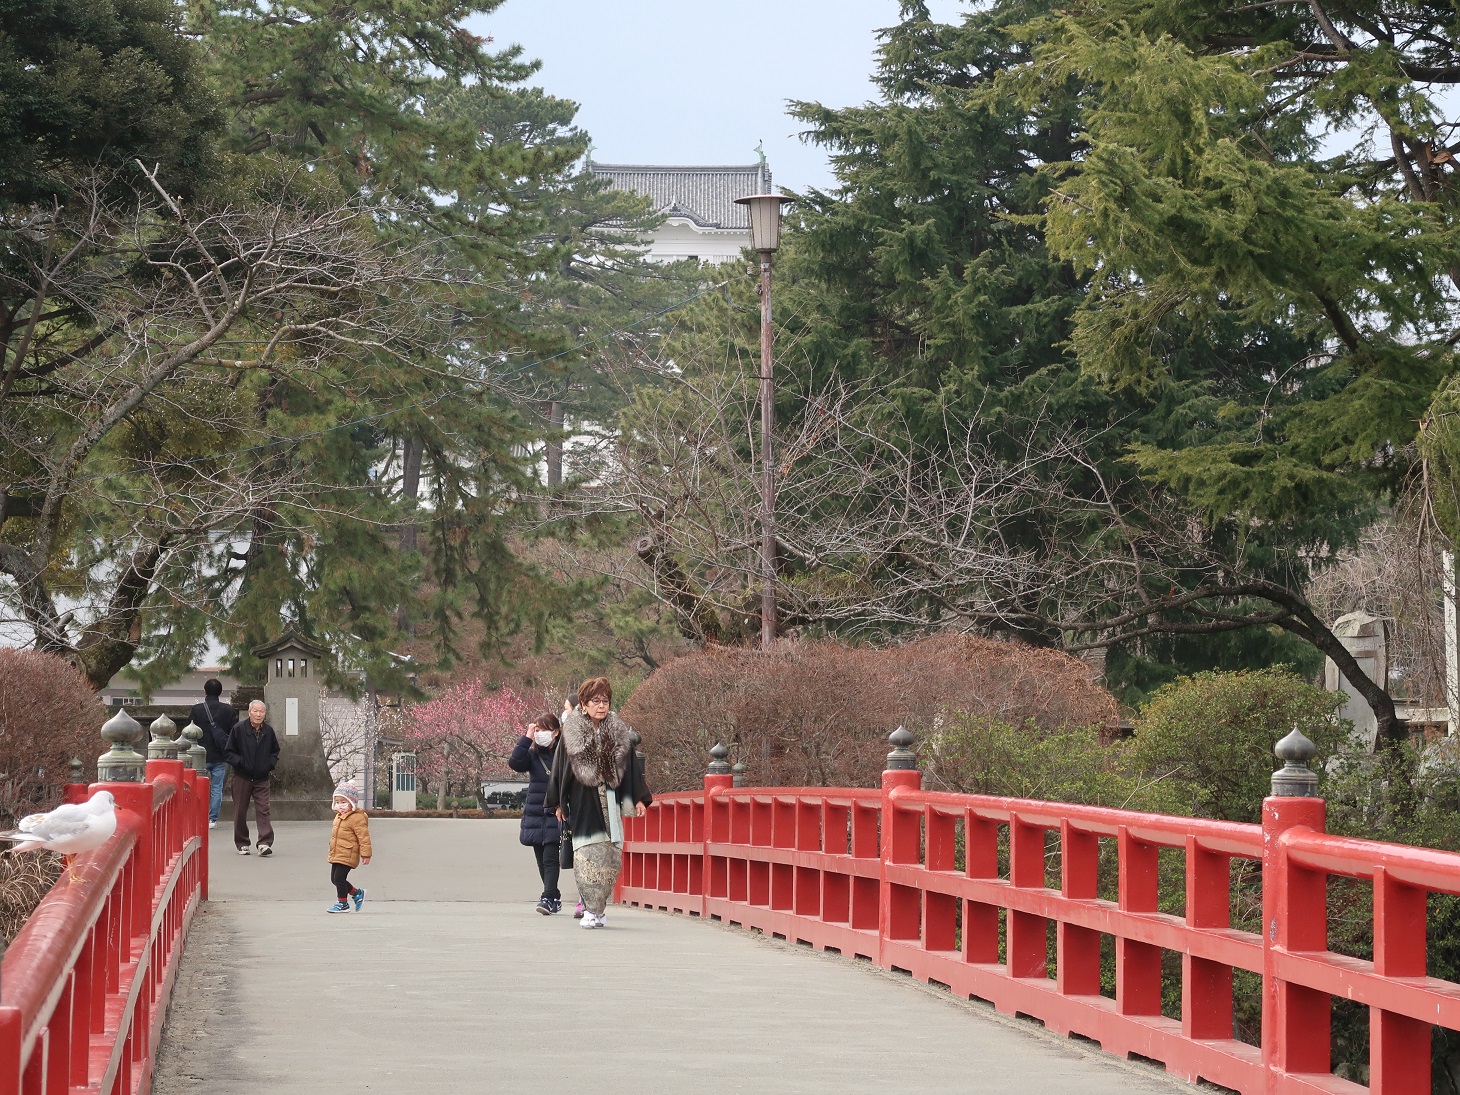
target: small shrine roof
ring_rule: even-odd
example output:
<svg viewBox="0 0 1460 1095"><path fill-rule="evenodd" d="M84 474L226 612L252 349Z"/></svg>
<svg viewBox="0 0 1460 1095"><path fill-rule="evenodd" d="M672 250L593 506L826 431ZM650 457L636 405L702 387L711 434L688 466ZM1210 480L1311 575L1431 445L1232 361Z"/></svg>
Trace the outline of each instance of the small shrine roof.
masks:
<svg viewBox="0 0 1460 1095"><path fill-rule="evenodd" d="M252 652L254 656L263 658L289 647L294 647L316 658L324 658L330 654L330 649L315 640L305 636L295 627L291 625L277 638L253 648Z"/></svg>

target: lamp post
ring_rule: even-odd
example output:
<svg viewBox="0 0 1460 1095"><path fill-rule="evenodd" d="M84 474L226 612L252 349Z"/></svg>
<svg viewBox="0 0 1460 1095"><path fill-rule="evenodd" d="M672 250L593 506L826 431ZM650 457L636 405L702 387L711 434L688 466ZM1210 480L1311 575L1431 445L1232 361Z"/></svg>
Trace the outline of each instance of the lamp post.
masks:
<svg viewBox="0 0 1460 1095"><path fill-rule="evenodd" d="M779 248L782 205L795 200L787 195L764 194L738 198L734 202L748 207L752 246L760 255L761 350L760 389L761 413L761 452L762 472L760 517L762 529L761 557L762 591L761 626L761 649L768 650L774 640L776 631L775 558L775 473L772 448L774 417L772 371L773 335L771 301L771 272L772 254Z"/></svg>

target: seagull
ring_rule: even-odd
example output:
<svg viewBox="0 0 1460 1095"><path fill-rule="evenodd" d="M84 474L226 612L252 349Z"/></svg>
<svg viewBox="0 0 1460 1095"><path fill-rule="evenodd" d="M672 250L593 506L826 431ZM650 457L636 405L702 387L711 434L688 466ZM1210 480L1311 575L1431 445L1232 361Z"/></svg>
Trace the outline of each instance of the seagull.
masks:
<svg viewBox="0 0 1460 1095"><path fill-rule="evenodd" d="M115 833L117 825L115 801L110 791L96 791L85 803L63 805L43 814L32 814L21 819L15 831L0 833L0 839L17 842L11 851L49 850L63 854L72 882L84 881L75 873L74 862L77 855L100 847Z"/></svg>

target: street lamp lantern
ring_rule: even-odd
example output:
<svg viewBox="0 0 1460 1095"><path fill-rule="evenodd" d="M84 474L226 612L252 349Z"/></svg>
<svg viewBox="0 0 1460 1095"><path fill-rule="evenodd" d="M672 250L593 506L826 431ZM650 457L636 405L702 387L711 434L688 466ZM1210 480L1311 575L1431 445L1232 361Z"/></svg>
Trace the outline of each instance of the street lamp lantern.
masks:
<svg viewBox="0 0 1460 1095"><path fill-rule="evenodd" d="M752 249L764 253L776 251L780 244L781 206L796 200L789 195L761 194L735 199L735 203L747 206L749 211Z"/></svg>
<svg viewBox="0 0 1460 1095"><path fill-rule="evenodd" d="M772 255L779 248L782 205L795 200L788 195L760 194L735 199L736 203L748 207L753 249L760 254L760 280L758 290L761 300L761 367L760 371L762 496L761 514L762 540L760 557L762 582L761 649L768 650L774 641L776 632L775 485L772 440L774 421L774 396L772 379L773 337L771 301L771 275Z"/></svg>

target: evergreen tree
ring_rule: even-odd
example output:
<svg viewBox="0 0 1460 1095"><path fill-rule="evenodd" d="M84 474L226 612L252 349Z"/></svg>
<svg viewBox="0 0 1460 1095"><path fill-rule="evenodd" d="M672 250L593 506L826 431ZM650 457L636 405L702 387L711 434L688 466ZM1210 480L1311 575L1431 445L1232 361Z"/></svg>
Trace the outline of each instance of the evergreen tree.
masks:
<svg viewBox="0 0 1460 1095"><path fill-rule="evenodd" d="M535 489L526 452L543 439L542 393L562 389L566 369L594 375L588 352L627 313L663 298L663 279L641 300L637 258L624 243L648 212L627 195L608 194L576 168L587 138L571 126L572 105L519 85L535 71L513 51L493 52L461 24L497 4L190 3L179 27L169 5L45 6L52 19L5 11L14 71L35 85L6 100L16 139L36 154L28 167L21 155L9 199L31 202L46 189L109 201L80 170L101 149L103 170L143 157L158 183L117 169L139 219L127 248L91 249L73 312L49 312L34 338L6 342L1 395L8 433L0 456L0 565L43 644L76 657L99 684L131 660L144 685L171 678L203 650L210 631L228 644L240 671L256 670L247 652L288 618L319 634L383 686L402 685L398 632L424 619L437 656L453 656L455 629L465 620L488 652L526 624L541 629L569 591L522 560L510 534L520 501ZM155 310L171 304L154 266L201 219L223 231L245 225L268 233L271 209L347 241L277 306L239 312L226 340L143 382L113 416L102 397L131 375L119 370L200 322L185 306L127 319L129 344L101 316L127 295ZM30 280L6 320L19 332L60 284L39 274L51 254L68 255L70 221L48 242L32 223L9 254ZM66 144L38 102L112 125L112 145ZM254 242L224 235L180 256L181 275ZM69 445L94 410L107 424L61 465L32 442ZM105 100L79 93L74 110L53 97L79 72L96 72ZM373 262L387 274L369 291L354 276ZM64 593L82 609L71 623L55 606ZM337 340L334 353L320 353L324 330ZM413 291L397 293L405 269Z"/></svg>
<svg viewBox="0 0 1460 1095"><path fill-rule="evenodd" d="M219 597L230 602L234 656L247 669L247 650L274 629L281 610L318 630L387 683L401 665L388 651L400 647L447 663L461 654L457 639L466 620L481 655L491 655L524 627L540 636L568 593L524 561L510 542L517 512L535 487L531 462L539 442L559 443L564 405L572 413L610 416L597 347L608 332L663 301L669 282L650 276L631 243L648 214L645 201L607 189L578 168L588 138L572 124L575 105L523 85L536 69L514 49L496 52L462 25L467 16L489 14L498 3L432 3L367 5L345 11L323 4L197 4L192 11L233 118L227 142L238 154L276 156L326 168L374 209L382 238L437 248L448 274L442 288L451 323L448 352L428 360L375 362L368 380L262 390L260 412L276 437L318 431L322 424L372 417L368 427L332 430L287 458L309 460L347 503L327 527L286 514L260 513L252 525L244 561L220 576Z"/></svg>
<svg viewBox="0 0 1460 1095"><path fill-rule="evenodd" d="M77 172L131 171L136 157L151 166L164 165L175 192L188 192L209 169L213 134L220 120L197 51L179 34L175 6L163 0L6 0L0 4L0 210L16 203L63 200Z"/></svg>
<svg viewBox="0 0 1460 1095"><path fill-rule="evenodd" d="M893 627L924 626L974 626L1008 631L1040 643L1112 646L1107 679L1133 699L1180 670L1289 662L1315 665L1314 645L1342 662L1346 653L1301 597L1311 564L1357 533L1375 497L1370 485L1349 485L1318 467L1275 467L1268 499L1205 499L1158 469L1164 454L1227 453L1240 465L1253 422L1232 408L1266 408L1267 420L1302 421L1325 396L1324 381L1274 383L1274 378L1325 349L1323 331L1216 296L1200 318L1177 309L1146 334L1142 351L1163 364L1145 383L1123 383L1099 362L1126 359L1113 331L1095 329L1089 317L1112 274L1103 260L1082 259L1056 230L1056 210L1066 207L1069 178L1049 165L1082 164L1088 157L1088 76L1072 67L1051 72L1032 27L1050 15L1044 4L1012 2L970 12L957 27L934 23L922 3L909 2L881 48L877 78L884 102L838 110L804 102L792 108L831 154L839 185L803 196L795 229L778 257L777 315L782 318L778 415L794 434L819 409L814 395L833 382L863 386L909 431L901 459L945 472L964 445L1006 464L1080 440L1078 458L1045 467L1045 493L1080 503L989 514L1003 557L1043 577L1042 584L999 578L999 590L956 588L925 555L938 549L905 530L840 561L845 577L813 576L828 559L788 544L780 560L786 586L870 603L899 588ZM804 625L865 630L877 621L871 606L860 617L812 598ZM873 514L888 501L870 493L860 499L828 498L821 513L847 528L846 505ZM753 319L731 328L752 362ZM1147 104L1124 115L1132 129L1143 125Z"/></svg>

